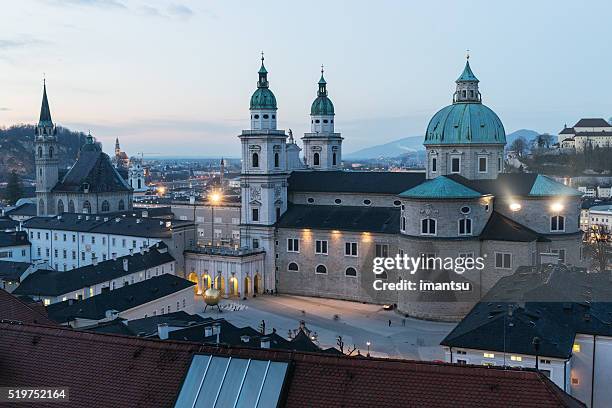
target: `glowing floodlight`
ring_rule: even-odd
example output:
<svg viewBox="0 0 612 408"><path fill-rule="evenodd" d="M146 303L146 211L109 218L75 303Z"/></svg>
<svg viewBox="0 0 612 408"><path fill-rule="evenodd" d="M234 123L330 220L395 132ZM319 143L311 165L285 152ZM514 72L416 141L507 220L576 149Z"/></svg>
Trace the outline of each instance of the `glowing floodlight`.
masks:
<svg viewBox="0 0 612 408"><path fill-rule="evenodd" d="M512 202L509 207L511 211L515 212L518 211L522 208L521 204L517 202Z"/></svg>

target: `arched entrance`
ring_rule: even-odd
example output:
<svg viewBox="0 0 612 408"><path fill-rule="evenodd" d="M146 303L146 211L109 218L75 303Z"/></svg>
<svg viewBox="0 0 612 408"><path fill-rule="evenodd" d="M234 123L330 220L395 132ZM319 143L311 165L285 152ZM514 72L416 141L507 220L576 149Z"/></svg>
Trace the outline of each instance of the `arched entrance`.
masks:
<svg viewBox="0 0 612 408"><path fill-rule="evenodd" d="M218 275L216 279L215 280L215 288L219 290L223 296L225 293L225 281L223 277L224 276Z"/></svg>
<svg viewBox="0 0 612 408"><path fill-rule="evenodd" d="M259 294L262 293L263 289L262 281L261 276L257 273L254 278L254 292L255 294Z"/></svg>
<svg viewBox="0 0 612 408"><path fill-rule="evenodd" d="M238 279L235 277L231 277L229 280L229 291L230 291L229 295L232 296L238 296Z"/></svg>
<svg viewBox="0 0 612 408"><path fill-rule="evenodd" d="M202 293L200 289L198 277L196 273L195 272L191 272L188 276L187 279L192 282L196 284L194 287L194 290L195 294L200 294Z"/></svg>
<svg viewBox="0 0 612 408"><path fill-rule="evenodd" d="M210 275L206 274L205 273L202 277L202 291L204 291L210 288L211 286L211 279Z"/></svg>
<svg viewBox="0 0 612 408"><path fill-rule="evenodd" d="M244 296L248 296L251 292L250 288L251 286L251 280L249 276L246 276L244 279L244 283L243 290Z"/></svg>

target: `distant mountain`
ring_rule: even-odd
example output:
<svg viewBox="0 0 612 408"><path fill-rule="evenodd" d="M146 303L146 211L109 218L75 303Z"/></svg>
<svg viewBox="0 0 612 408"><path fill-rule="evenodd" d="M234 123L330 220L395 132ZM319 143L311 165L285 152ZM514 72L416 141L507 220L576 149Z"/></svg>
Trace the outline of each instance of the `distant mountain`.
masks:
<svg viewBox="0 0 612 408"><path fill-rule="evenodd" d="M507 135L506 138L507 142L507 146L509 146L518 138L522 137L528 142L528 146L531 146L533 141L540 135L540 133L532 130L525 129L521 129ZM554 141L556 143L556 137Z"/></svg>
<svg viewBox="0 0 612 408"><path fill-rule="evenodd" d="M365 159L390 158L397 157L404 154L418 151L419 150L423 150L423 136L411 136L387 143L366 148L344 155L345 159Z"/></svg>
<svg viewBox="0 0 612 408"><path fill-rule="evenodd" d="M0 128L0 182L5 181L8 175L14 170L22 177L30 178L34 178L35 173L34 160L34 137L35 127L31 125L17 125L7 128ZM86 142L86 135L81 132L76 132L58 126L57 131L59 150L60 168L65 168L73 164L80 148Z"/></svg>
<svg viewBox="0 0 612 408"><path fill-rule="evenodd" d="M351 160L362 159L393 158L409 153L424 150L423 142L424 136L410 136L390 142L366 148L344 155L345 158ZM516 138L523 137L529 144L541 133L531 130L525 129L521 129L506 135L507 145L510 145Z"/></svg>

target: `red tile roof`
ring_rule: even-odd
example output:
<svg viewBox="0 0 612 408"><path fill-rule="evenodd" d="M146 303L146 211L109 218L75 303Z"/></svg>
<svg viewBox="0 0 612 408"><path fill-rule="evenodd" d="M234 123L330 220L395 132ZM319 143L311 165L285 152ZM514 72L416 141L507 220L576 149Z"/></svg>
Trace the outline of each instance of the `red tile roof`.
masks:
<svg viewBox="0 0 612 408"><path fill-rule="evenodd" d="M46 313L44 306L38 303L29 304L12 295L4 290L0 289L0 321L16 321L24 323L34 323L56 325L56 323L49 319Z"/></svg>
<svg viewBox="0 0 612 408"><path fill-rule="evenodd" d="M70 386L70 403L63 403L63 407L172 407L194 353L199 353L291 362L283 400L284 407L398 407L415 406L438 407L579 407L583 405L565 394L542 374L529 370L525 371L400 360L355 358L279 350L211 347L196 343L153 340L116 335L93 333L61 327L4 323L0 322L0 383L4 386ZM44 407L45 403L37 403L35 407Z"/></svg>

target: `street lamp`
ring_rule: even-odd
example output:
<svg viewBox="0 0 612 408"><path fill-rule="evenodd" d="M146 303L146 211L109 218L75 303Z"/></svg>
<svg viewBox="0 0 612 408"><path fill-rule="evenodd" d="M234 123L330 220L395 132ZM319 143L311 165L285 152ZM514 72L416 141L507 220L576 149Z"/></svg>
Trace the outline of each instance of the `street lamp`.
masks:
<svg viewBox="0 0 612 408"><path fill-rule="evenodd" d="M370 348L371 342L369 341L366 342L367 348L367 357L370 357Z"/></svg>

